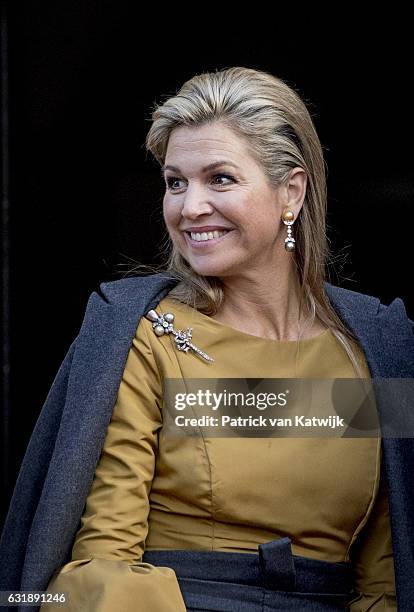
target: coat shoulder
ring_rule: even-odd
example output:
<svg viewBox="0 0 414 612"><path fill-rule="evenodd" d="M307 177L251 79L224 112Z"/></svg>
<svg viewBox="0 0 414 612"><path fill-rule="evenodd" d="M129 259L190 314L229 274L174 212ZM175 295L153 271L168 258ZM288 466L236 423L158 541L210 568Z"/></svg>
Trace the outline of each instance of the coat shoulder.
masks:
<svg viewBox="0 0 414 612"><path fill-rule="evenodd" d="M414 329L414 322L409 319L407 313L404 301L399 297L394 298L390 304L383 304L379 297L336 286L326 282L324 284L325 290L331 302L338 306L343 310L352 311L362 310L366 314L382 316L383 315L394 314L403 318L407 319Z"/></svg>
<svg viewBox="0 0 414 612"><path fill-rule="evenodd" d="M149 299L170 290L177 282L168 272L161 272L155 274L140 276L129 277L100 283L99 288L95 291L105 302L119 305L128 304L139 296L144 299Z"/></svg>
<svg viewBox="0 0 414 612"><path fill-rule="evenodd" d="M333 285L328 282L324 283L325 290L331 302L339 306L344 310L348 310L363 309L372 313L375 313L379 310L381 303L378 297L356 291Z"/></svg>

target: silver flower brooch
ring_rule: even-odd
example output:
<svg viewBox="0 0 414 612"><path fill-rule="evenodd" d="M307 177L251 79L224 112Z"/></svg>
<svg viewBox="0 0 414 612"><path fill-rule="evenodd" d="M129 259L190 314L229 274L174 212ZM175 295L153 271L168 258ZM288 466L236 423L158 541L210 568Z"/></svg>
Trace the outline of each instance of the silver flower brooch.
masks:
<svg viewBox="0 0 414 612"><path fill-rule="evenodd" d="M187 328L187 330L175 330L173 326L174 314L170 313L166 313L158 314L155 310L151 310L144 316L151 321L154 333L159 337L165 334L173 334L176 346L179 351L183 351L187 353L190 349L200 356L205 360L209 362L214 362L214 359L208 356L207 354L192 343L192 328Z"/></svg>

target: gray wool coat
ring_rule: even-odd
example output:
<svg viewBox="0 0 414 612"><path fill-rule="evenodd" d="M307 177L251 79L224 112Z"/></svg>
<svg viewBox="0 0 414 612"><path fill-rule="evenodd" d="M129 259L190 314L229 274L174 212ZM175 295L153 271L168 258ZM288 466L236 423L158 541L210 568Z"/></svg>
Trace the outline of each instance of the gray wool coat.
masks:
<svg viewBox="0 0 414 612"><path fill-rule="evenodd" d="M90 295L80 333L70 346L52 385L34 429L21 467L0 541L0 590L46 590L52 574L71 559L71 550L111 417L130 346L141 317L150 309L155 307L177 282L166 274L129 278L100 284L100 289ZM414 379L414 323L407 316L403 301L398 297L388 306L381 304L380 299L325 283L325 290L332 305L346 325L354 332L364 352L372 378L399 378ZM385 472L388 485L398 605L402 611L414 610L414 438L383 438L382 443ZM392 411L401 410L411 417L414 413L414 393L407 390L398 400L398 405L378 394L376 398L380 419L392 417ZM22 607L21 610L34 611L35 607Z"/></svg>

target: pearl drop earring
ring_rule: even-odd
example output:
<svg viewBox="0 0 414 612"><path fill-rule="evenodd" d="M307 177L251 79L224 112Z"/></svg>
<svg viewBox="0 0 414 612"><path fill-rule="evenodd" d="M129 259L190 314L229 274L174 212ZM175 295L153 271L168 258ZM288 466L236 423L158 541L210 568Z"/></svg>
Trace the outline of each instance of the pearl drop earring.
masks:
<svg viewBox="0 0 414 612"><path fill-rule="evenodd" d="M295 240L292 234L292 226L294 222L294 212L288 207L284 209L282 216L282 220L285 225L287 225L287 237L285 240L285 247L286 251L290 252L295 250Z"/></svg>

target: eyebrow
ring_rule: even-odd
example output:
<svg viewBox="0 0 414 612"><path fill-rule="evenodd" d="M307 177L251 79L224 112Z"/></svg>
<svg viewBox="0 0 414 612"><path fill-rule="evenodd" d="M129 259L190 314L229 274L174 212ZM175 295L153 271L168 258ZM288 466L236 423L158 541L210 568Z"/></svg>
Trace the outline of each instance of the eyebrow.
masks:
<svg viewBox="0 0 414 612"><path fill-rule="evenodd" d="M202 172L205 173L218 167L226 165L229 166L233 166L234 168L238 168L238 166L232 162L225 160L219 160L221 161L214 162L206 166L202 170ZM181 170L177 167L172 165L164 165L161 169L161 175L164 176L165 171L168 170L181 174L182 174Z"/></svg>

